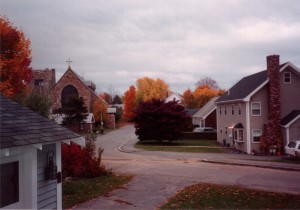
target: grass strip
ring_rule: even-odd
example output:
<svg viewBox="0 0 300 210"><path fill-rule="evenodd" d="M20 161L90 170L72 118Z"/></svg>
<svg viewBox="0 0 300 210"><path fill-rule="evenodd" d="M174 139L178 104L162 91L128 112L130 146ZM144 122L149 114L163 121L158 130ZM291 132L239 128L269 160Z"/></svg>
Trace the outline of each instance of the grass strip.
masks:
<svg viewBox="0 0 300 210"><path fill-rule="evenodd" d="M92 199L101 196L106 196L112 191L116 189L122 188L124 184L125 184L132 180L133 176L121 176L110 173L107 175L98 177L90 179L82 179L68 180L64 180L62 184L63 196L63 209L71 208L75 205Z"/></svg>
<svg viewBox="0 0 300 210"><path fill-rule="evenodd" d="M283 193L278 193L255 190L237 187L235 186L228 186L212 184L197 184L185 188L172 197L168 199L167 203L160 207L159 210L168 209L300 209L300 195L296 195Z"/></svg>
<svg viewBox="0 0 300 210"><path fill-rule="evenodd" d="M140 142L140 140L135 146L135 148L150 151L156 151L177 152L181 152L202 153L220 153L224 152L224 149L220 147L220 145L218 142L209 140L182 140L178 141L171 142L165 141L161 142L151 141L144 141ZM205 148L210 146L213 147L218 147L216 148ZM201 146L199 147L187 147L189 146ZM200 147L203 146L205 147Z"/></svg>

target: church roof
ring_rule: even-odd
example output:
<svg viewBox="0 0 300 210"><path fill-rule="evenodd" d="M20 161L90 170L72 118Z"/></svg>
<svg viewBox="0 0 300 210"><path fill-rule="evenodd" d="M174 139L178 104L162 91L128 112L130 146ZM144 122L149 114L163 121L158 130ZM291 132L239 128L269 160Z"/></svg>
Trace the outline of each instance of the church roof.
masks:
<svg viewBox="0 0 300 210"><path fill-rule="evenodd" d="M53 86L52 88L56 86L56 84L59 83L60 80L65 76L68 71L69 71L76 76L81 83L95 96L99 99L105 104L108 105L108 103L104 100L98 96L96 92L89 87L91 87L95 86L96 89L96 85L91 81L88 81L84 80L84 78L79 75L74 71L72 70L70 66L69 66L68 70L67 70L57 83Z"/></svg>

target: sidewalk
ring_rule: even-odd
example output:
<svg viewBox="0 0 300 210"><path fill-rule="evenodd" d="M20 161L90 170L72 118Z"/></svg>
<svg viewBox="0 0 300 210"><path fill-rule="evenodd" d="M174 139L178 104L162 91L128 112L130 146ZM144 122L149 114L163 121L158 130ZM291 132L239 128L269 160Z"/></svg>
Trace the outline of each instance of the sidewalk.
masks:
<svg viewBox="0 0 300 210"><path fill-rule="evenodd" d="M242 155L236 154L235 154L234 158L229 154L224 153L222 154L216 154L216 156L207 158L200 159L201 162L219 164L225 164L241 166L246 166L263 168L267 168L281 170L296 171L300 171L300 164L292 163L281 162L279 161L283 158L282 157L274 156L261 156L259 155L257 156L241 154ZM121 152L128 153L134 153L142 150L134 148L134 144L139 140L135 139L132 139L127 143L119 147L119 151Z"/></svg>
<svg viewBox="0 0 300 210"><path fill-rule="evenodd" d="M220 164L227 164L241 166L247 166L263 168L267 168L281 170L296 171L300 171L300 164L289 163L281 162L275 162L276 160L273 160L274 162L271 162L272 160L268 161L264 160L256 160L248 159L250 160L239 159L241 160L235 159L225 159L227 160L215 159L211 158L209 159L203 159L201 160L202 162Z"/></svg>

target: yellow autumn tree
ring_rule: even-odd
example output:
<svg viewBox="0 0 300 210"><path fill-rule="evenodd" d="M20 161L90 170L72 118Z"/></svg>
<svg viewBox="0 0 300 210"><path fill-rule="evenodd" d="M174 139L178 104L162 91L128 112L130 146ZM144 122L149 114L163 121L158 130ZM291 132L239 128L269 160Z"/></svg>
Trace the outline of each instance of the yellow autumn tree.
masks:
<svg viewBox="0 0 300 210"><path fill-rule="evenodd" d="M137 102L142 102L148 101L154 99L162 99L166 98L167 94L170 90L169 91L169 86L166 82L161 79L153 79L148 77L144 77L137 80Z"/></svg>

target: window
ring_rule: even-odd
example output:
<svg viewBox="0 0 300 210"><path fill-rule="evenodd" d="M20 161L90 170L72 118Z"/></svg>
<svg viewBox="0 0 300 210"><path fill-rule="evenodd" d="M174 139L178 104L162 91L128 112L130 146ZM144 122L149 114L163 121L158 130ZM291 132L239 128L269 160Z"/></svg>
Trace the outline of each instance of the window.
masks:
<svg viewBox="0 0 300 210"><path fill-rule="evenodd" d="M225 106L224 113L226 116L227 112L226 105Z"/></svg>
<svg viewBox="0 0 300 210"><path fill-rule="evenodd" d="M241 104L238 104L238 114L239 116L242 115L241 108Z"/></svg>
<svg viewBox="0 0 300 210"><path fill-rule="evenodd" d="M261 104L258 102L255 102L251 103L251 110L252 116L260 116L261 114Z"/></svg>
<svg viewBox="0 0 300 210"><path fill-rule="evenodd" d="M232 105L232 115L234 115L234 105Z"/></svg>
<svg viewBox="0 0 300 210"><path fill-rule="evenodd" d="M222 112L222 106L220 106L219 113L221 116Z"/></svg>
<svg viewBox="0 0 300 210"><path fill-rule="evenodd" d="M225 134L227 134L227 127L225 127Z"/></svg>
<svg viewBox="0 0 300 210"><path fill-rule="evenodd" d="M285 72L284 75L284 83L291 83L291 72Z"/></svg>
<svg viewBox="0 0 300 210"><path fill-rule="evenodd" d="M44 80L42 79L35 79L34 81L34 85L37 86L43 86L44 84Z"/></svg>
<svg viewBox="0 0 300 210"><path fill-rule="evenodd" d="M1 200L1 204L0 208L19 202L19 162L15 161L17 162L13 162L2 164L1 165Z"/></svg>
<svg viewBox="0 0 300 210"><path fill-rule="evenodd" d="M243 129L234 129L234 141L243 142L244 141L243 138Z"/></svg>
<svg viewBox="0 0 300 210"><path fill-rule="evenodd" d="M62 108L65 108L68 101L70 97L79 97L78 91L77 90L74 86L70 85L67 86L63 88L65 89L62 90L61 97L61 102Z"/></svg>
<svg viewBox="0 0 300 210"><path fill-rule="evenodd" d="M252 132L252 136L253 142L258 143L260 142L260 138L262 134L262 130L260 129L253 129Z"/></svg>

